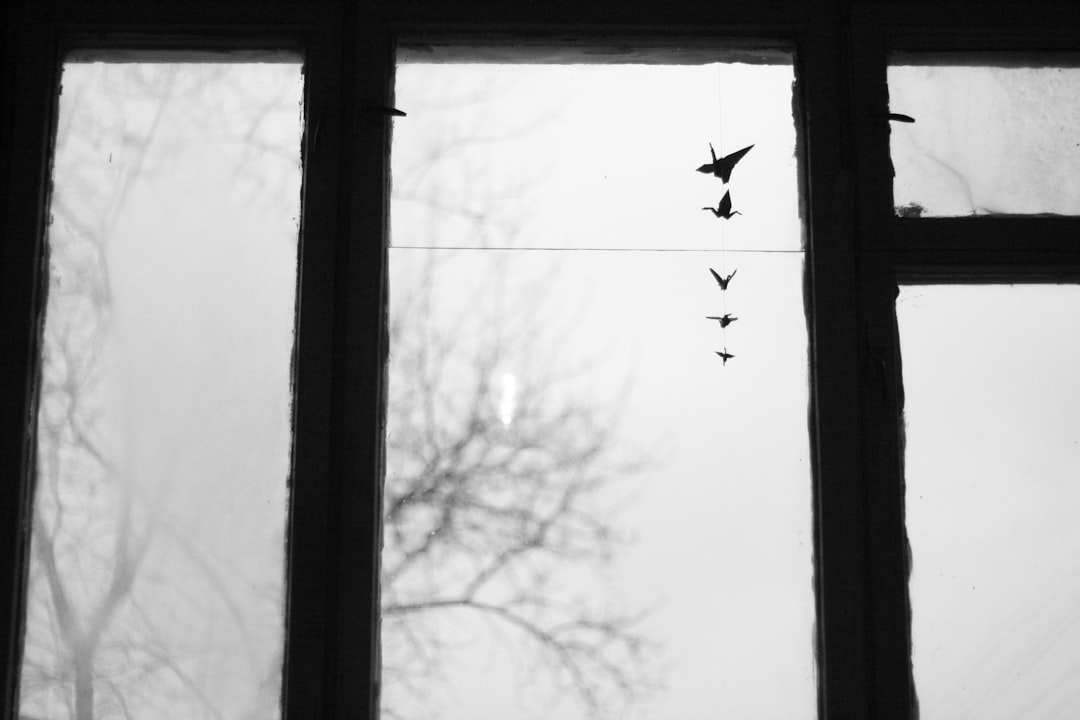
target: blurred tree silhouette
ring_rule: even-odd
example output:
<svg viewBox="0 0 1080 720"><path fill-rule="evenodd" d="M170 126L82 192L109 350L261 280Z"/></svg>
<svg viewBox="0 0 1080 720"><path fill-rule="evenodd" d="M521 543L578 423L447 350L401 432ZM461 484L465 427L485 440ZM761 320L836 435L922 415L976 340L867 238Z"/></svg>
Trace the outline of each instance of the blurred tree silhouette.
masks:
<svg viewBox="0 0 1080 720"><path fill-rule="evenodd" d="M36 474L25 641L20 686L20 717L33 718L271 717L277 713L280 685L283 584L283 533L287 448L259 466L237 461L242 452L227 452L205 440L231 421L251 423L252 409L244 398L288 392L288 344L279 350L279 366L246 388L234 365L239 352L220 351L210 364L217 378L188 363L192 349L174 352L185 341L171 321L185 311L201 322L197 302L171 294L175 287L207 294L212 287L185 288L186 271L179 267L172 278L150 277L157 295L131 298L132 257L130 224L169 211L166 207L137 207L148 185L182 174L192 147L243 144L235 180L254 204L298 205L298 189L278 167L267 184L245 163L258 161L251 142L287 141L289 121L268 130L269 113L291 113L294 140L284 159L298 166L298 104L282 107L286 96L299 94L286 66L262 73L263 90L243 99L248 78L242 65L67 64L56 145L49 237L49 284L39 392ZM118 365L118 358L132 358L119 346L131 339L117 328L145 330L147 319L131 321L141 311L171 340L157 349L152 335L136 338L160 359L152 370ZM220 386L234 390L235 411L204 404ZM204 387L180 407L162 384ZM231 260L236 253L225 247L215 259L197 258L192 267ZM200 245L179 238L178 258L197 255ZM136 251L163 247L160 238L138 238ZM217 332L231 332L231 313L221 313ZM223 688L221 680L248 679L244 688ZM117 374L133 376L125 391L117 392ZM190 427L206 406L217 416ZM148 264L133 273L154 276L161 264ZM242 505L263 498L267 510ZM287 433L287 409L278 422ZM188 208L190 197L173 204Z"/></svg>
<svg viewBox="0 0 1080 720"><path fill-rule="evenodd" d="M228 66L192 73L163 64L111 65L112 80L90 93L87 84L67 83L60 122L49 240L50 280L39 395L36 488L20 716L83 719L153 717L266 718L279 714L283 577L274 562L244 566L220 549L240 544L231 533L243 525L256 557L284 555L284 530L262 515L247 515L251 488L266 472L212 457L183 458L196 432L163 426L153 438L149 462L113 409L107 360L115 324L114 236L133 211L136 184L176 172L175 127L196 127L241 148L231 182L256 205L290 207L295 191L282 168L296 168L300 152L287 123L298 112L287 88L268 97L229 74ZM619 481L632 475L638 463L619 454L613 431L615 411L572 392L573 379L553 371L559 337L547 337L537 317L544 297L542 275L522 296L530 300L485 313L469 302L456 317L443 311L461 299L461 288L446 289L439 278L452 270L452 253L426 255L394 281L383 568L383 714L392 718L430 712L425 701L456 653L454 629L466 615L480 620L556 691L568 690L596 717L640 695L655 683L649 645L637 630L638 614L619 606L601 576L622 541L612 523ZM395 198L428 209L432 235L449 216L485 237L508 244L529 215L515 198L530 179L509 185L492 169L498 158L467 168L470 195L448 199L433 168L466 148L506 141L482 136L477 120L433 136L415 167L395 179ZM205 341L240 343L237 328L209 324L193 319ZM221 689L222 668L238 665L247 687ZM258 397L267 388L234 375L227 381ZM244 426L257 420L241 403L228 421ZM509 260L489 257L492 277L504 277ZM218 487L240 482L233 499L213 495ZM485 85L465 102L479 102L496 90ZM434 106L454 99L429 87ZM498 188L492 194L479 187L485 179Z"/></svg>
<svg viewBox="0 0 1080 720"><path fill-rule="evenodd" d="M434 680L459 657L458 626L477 619L504 644L509 657L528 666L521 672L533 684L540 678L557 695L578 699L589 716L600 716L650 691L656 684L651 644L637 630L639 615L620 606L602 581L603 569L623 542L615 524L614 506L641 462L619 447L614 432L618 403L600 404L579 390L584 373L555 369L565 336L550 313L541 317L556 264L538 272L539 261L529 258L526 287L506 287L519 281L512 254L496 251L395 249L391 264L391 347L382 583L384 713L392 718L412 715L405 706L429 694ZM488 98L501 91L477 68L475 84L459 89L433 73L399 67L399 94L415 113L400 123L423 122L423 147L395 146L394 245L471 244L511 247L529 214L527 187L538 178L522 175L507 183L499 158L514 154L505 142L532 132L543 117L508 132L486 119Z"/></svg>
<svg viewBox="0 0 1080 720"><path fill-rule="evenodd" d="M635 697L650 686L648 644L636 630L637 617L617 607L597 577L621 542L614 525L612 483L635 472L634 462L617 457L608 413L579 399L555 376L532 372L543 349L532 341L534 325L525 321L503 341L461 339L469 320L429 322L439 259L428 258L424 281L395 308L391 329L392 348L382 584L384 681L389 686L384 711L391 718L401 715L401 697L422 694L446 663L453 663L455 628L471 614L486 619L493 630L503 634L516 659L532 657L559 690L572 690L592 715ZM532 355L532 363L521 362L521 355Z"/></svg>

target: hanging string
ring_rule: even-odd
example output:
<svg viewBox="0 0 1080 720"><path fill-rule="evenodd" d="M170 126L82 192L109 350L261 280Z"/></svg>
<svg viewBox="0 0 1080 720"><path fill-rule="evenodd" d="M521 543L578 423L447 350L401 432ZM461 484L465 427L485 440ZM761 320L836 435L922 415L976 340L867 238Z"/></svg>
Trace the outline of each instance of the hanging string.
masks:
<svg viewBox="0 0 1080 720"><path fill-rule="evenodd" d="M724 84L723 79L723 66L717 63L717 127L719 131L718 144L719 149L717 157L722 158L724 157L723 99ZM721 272L721 277L727 277L726 268L726 230L727 220L719 222L720 228L721 252L720 256ZM720 315L724 317L727 313L726 299L727 291L722 289L721 294L722 307ZM721 324L722 344L723 350L727 353L726 340L726 327Z"/></svg>

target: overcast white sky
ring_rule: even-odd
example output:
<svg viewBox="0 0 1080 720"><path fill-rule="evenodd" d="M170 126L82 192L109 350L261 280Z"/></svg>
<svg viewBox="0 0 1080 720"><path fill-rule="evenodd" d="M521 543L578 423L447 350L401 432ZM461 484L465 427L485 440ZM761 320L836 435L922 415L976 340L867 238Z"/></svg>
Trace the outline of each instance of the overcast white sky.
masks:
<svg viewBox="0 0 1080 720"><path fill-rule="evenodd" d="M966 717L996 720L1021 717L1072 718L1080 708L1080 689L1076 682L1080 653L1080 535L1076 521L1080 500L1080 287L1076 286L912 286L904 287L897 302L904 370L906 435L907 524L914 559L911 580L915 677L922 717L938 719Z"/></svg>
<svg viewBox="0 0 1080 720"><path fill-rule="evenodd" d="M391 299L408 296L428 253L439 254L435 313L449 322L465 307L538 305L541 332L558 339L532 351L555 368L593 360L577 391L608 405L629 380L614 440L626 455L643 450L652 463L632 484L636 500L616 518L637 540L616 557L605 590L626 606L655 609L641 628L662 647L658 659L668 667L667 690L623 716L637 718L712 717L809 718L815 715L810 475L807 426L807 364L791 66L461 66L404 64L399 67L395 102L410 115L394 124ZM550 708L516 692L515 659L480 642L460 650L445 693L436 686L447 719L578 718L581 712L567 701ZM735 169L730 186L694 170L709 160L710 141L720 154L755 145ZM727 188L740 215L723 222L700 208L716 205ZM494 215L482 226L430 207L433 197L439 204ZM567 248L560 252L529 250L420 250L409 246ZM737 273L725 295L713 280L708 268ZM740 318L724 331L704 316L725 313ZM725 367L714 353L725 346L735 356ZM530 289L542 278L542 297Z"/></svg>

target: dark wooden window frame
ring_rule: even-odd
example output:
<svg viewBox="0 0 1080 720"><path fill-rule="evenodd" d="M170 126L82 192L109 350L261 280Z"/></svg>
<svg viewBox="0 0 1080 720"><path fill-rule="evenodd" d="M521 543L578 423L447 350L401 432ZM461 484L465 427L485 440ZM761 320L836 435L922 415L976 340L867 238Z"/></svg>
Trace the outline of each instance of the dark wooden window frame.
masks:
<svg viewBox="0 0 1080 720"><path fill-rule="evenodd" d="M1080 277L1080 218L1052 216L991 216L948 218L897 218L893 208L888 122L880 122L880 110L888 105L886 71L890 52L960 53L967 56L1005 52L1047 57L1080 50L1080 14L1077 7L1054 3L1029 4L1007 3L982 4L944 3L929 5L880 3L863 5L854 11L852 59L856 141L863 190L857 210L860 245L858 302L862 315L863 368L868 378L878 373L877 389L867 387L861 398L867 516L871 522L866 542L873 561L867 575L874 616L870 633L875 663L870 683L876 694L877 717L918 717L911 671L910 610L908 591L910 550L904 528L903 423L902 366L894 302L900 284L928 284L1076 282ZM918 112L914 109L890 108L896 112Z"/></svg>
<svg viewBox="0 0 1080 720"><path fill-rule="evenodd" d="M1065 51L1080 49L1080 11L1069 2L894 2L763 0L631 0L619 6L595 0L517 4L493 0L24 0L7 4L0 34L0 468L0 652L4 661L0 720L15 719L29 530L37 345L41 328L48 171L60 59L69 47L205 50L299 49L305 55L306 112L291 513L285 697L286 718L373 718L377 716L378 561L384 405L386 228L390 123L370 107L391 105L395 45L400 39L471 43L490 40L582 46L645 43L659 47L696 43L777 43L795 50L808 267L806 289L811 356L810 428L814 465L819 718L915 718L910 662L907 547L903 523L902 422L903 391L893 302L899 282L1075 281L1080 275L1080 219L1052 217L901 219L892 215L885 67L889 50L992 50Z"/></svg>

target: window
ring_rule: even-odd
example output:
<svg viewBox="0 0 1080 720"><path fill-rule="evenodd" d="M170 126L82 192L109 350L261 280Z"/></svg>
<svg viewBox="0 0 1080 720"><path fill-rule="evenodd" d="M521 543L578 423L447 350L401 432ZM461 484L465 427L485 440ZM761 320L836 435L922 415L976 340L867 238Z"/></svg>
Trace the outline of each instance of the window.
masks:
<svg viewBox="0 0 1080 720"><path fill-rule="evenodd" d="M396 102L410 113L395 122L392 154L389 381L382 596L383 706L385 716L453 718L748 715L813 717L815 687L806 329L791 56L773 50L765 63L725 62L719 46L710 62L680 63L680 55L636 55L633 63L435 64L406 48L396 76ZM711 163L710 142L720 157L752 144L725 182L696 168ZM740 214L724 220L709 212L727 192L738 200ZM703 646L703 631L719 640Z"/></svg>
<svg viewBox="0 0 1080 720"><path fill-rule="evenodd" d="M1076 605L1076 475L1080 462L1080 421L1075 363L1080 350L1080 286L1038 285L904 286L896 303L904 358L906 519L913 554L911 588L915 684L923 717L1058 717L1073 714L1078 704L1073 683L1078 642L1073 609Z"/></svg>
<svg viewBox="0 0 1080 720"><path fill-rule="evenodd" d="M891 106L919 115L913 123L897 122L892 127L891 153L897 174L894 183L895 201L900 215L951 216L997 214L1077 213L1078 181L1071 171L1080 156L1080 149L1070 131L1080 107L1080 70L1068 56L1041 60L1046 66L1034 66L1030 56L944 57L932 54L896 54L890 60L888 81Z"/></svg>
<svg viewBox="0 0 1080 720"><path fill-rule="evenodd" d="M35 717L273 716L277 713L283 652L285 522L288 499L292 358L299 206L302 75L299 57L280 62L232 61L222 54L213 62L64 62L48 232L49 278L42 345L29 578L19 701L20 714Z"/></svg>
<svg viewBox="0 0 1080 720"><path fill-rule="evenodd" d="M861 310L878 322L865 325L867 391L862 396L868 458L867 497L875 523L868 531L874 566L868 573L877 614L877 671L905 679L886 694L931 718L974 712L979 715L1068 714L1072 699L1055 691L1049 678L1062 667L1051 652L1038 669L1028 669L1006 650L999 660L1010 665L1010 680L994 681L995 664L975 661L983 642L1001 642L1017 618L1005 607L1014 598L995 579L1023 577L1010 557L1034 539L1024 527L1053 525L1053 512L1041 502L1043 484L1033 481L1013 496L1014 504L1001 516L997 552L984 555L988 562L961 554L967 542L981 531L965 515L1004 499L1002 478L967 488L963 510L943 496L959 489L940 477L945 467L1000 465L1026 456L1019 445L1010 451L973 425L951 422L955 443L941 437L930 442L925 430L952 413L974 410L975 404L948 400L995 365L1004 388L1022 386L1025 371L1009 362L1009 353L991 355L947 383L949 390L928 403L927 388L944 378L959 356L970 357L990 339L976 330L985 309L1004 300L1012 306L994 320L994 341L1000 348L1036 346L1010 334L1008 318L1040 293L1066 298L1075 290L1073 238L1078 227L1068 203L1055 199L1052 193L1073 180L1062 178L1051 191L1003 191L1013 179L991 169L992 159L1027 143L1052 146L1056 130L1036 117L1054 115L1057 99L1068 93L1040 89L1069 82L1071 63L1060 35L1048 30L1022 38L1006 33L973 33L956 43L906 26L899 11L880 9L861 18L890 39L860 57L875 64L876 90L862 110L860 173L868 179L859 210L865 245ZM935 631L954 610L959 577L991 591L964 608L965 619L950 625L956 634ZM931 367L919 332L957 312L968 320L935 341L943 352ZM1063 149L1031 164L1011 163L1015 177L1052 178ZM1045 454L1046 469L1028 474L1043 479L1070 472L1070 454ZM948 107L961 91L991 110L962 119ZM1055 388L1040 403L1049 408L1055 395L1068 393L1069 381L1046 370L1036 373ZM933 158L946 160L952 191L932 184L930 165L943 166ZM1025 102L1017 103L1012 89L1021 73L1030 77ZM1068 430L1069 419L1057 415L1048 438ZM1054 503L1069 504L1069 491L1062 486L1049 493ZM1035 580L1026 601L1042 603L1047 596ZM969 165L958 159L977 144L981 159ZM1053 366L1055 353L1044 343L1039 362ZM1028 318L1024 330L1039 328L1040 318ZM976 444L961 439L969 432L983 435ZM988 132L960 131L969 122ZM1017 642L1037 643L1037 630ZM947 519L940 514L947 505L957 512ZM989 619L988 608L995 608L1000 625ZM1011 404L1006 390L997 408ZM1013 416L1024 414L1023 405L1014 405ZM967 205L955 201L966 192Z"/></svg>
<svg viewBox="0 0 1080 720"><path fill-rule="evenodd" d="M790 51L795 82L789 107L804 131L793 148L805 258L806 415L795 424L808 429L814 625L800 625L815 649L816 692L798 694L820 718L914 718L925 689L925 717L942 711L920 675L920 595L908 585L919 573L919 536L905 486L903 350L895 293L902 287L1029 284L1073 287L1080 274L1080 225L1068 200L1069 173L1032 194L982 195L965 205L904 175L927 160L904 161L900 146L938 142L930 86L958 68L1002 67L1001 56L1025 56L1024 69L1072 71L1068 53L1080 45L1080 19L1071 3L830 3L827 9L794 3L679 2L673 5L630 3L613 9L590 0L517 5L459 0L376 0L372 3L170 0L121 7L107 1L28 0L6 6L0 44L0 228L0 467L5 468L0 486L0 637L5 669L0 719L20 717L24 661L42 663L34 622L34 496L48 439L38 428L56 418L45 389L54 373L41 353L50 340L52 262L45 239L62 228L50 205L65 192L55 172L63 163L59 131L71 85L60 73L72 51L107 58L129 72L154 53L154 64L199 62L226 52L237 66L267 51L303 59L302 104L294 103L291 149L301 151L299 229L286 212L296 263L274 277L297 290L269 304L242 292L251 311L284 317L295 342L275 359L288 425L274 412L258 413L260 422L277 423L273 452L287 458L287 484L275 485L285 558L275 634L283 655L270 687L284 717L377 717L380 706L380 569L384 473L389 463L385 424L394 381L387 364L398 257L413 250L398 247L391 193L392 148L425 118L421 102L395 96L395 50L408 47L414 63L448 63L447 48L470 47L485 64L554 47L570 62L599 65L665 52L700 53L720 47L760 63L760 48ZM493 420L513 424L527 388L517 368L498 369ZM701 148L691 108L664 105L667 139ZM255 279L234 267L223 273L226 289L205 291L215 311ZM178 687L145 687L162 712L190 707ZM622 209L642 228L666 228L644 201ZM1074 151L1049 122L1022 126L1054 140L1054 159ZM252 203L241 211L255 223L276 218L287 205ZM738 372L747 349L730 347L745 317L726 329L732 359L718 370ZM732 180L733 209L756 202L740 185L740 168ZM252 704L223 699L219 716L242 718ZM543 169L549 158L530 157L506 181ZM961 169L935 146L930 153L957 169L973 189L979 169ZM691 641L708 650L724 640L705 627ZM23 707L22 717L61 712L59 702ZM97 717L125 717L119 703L95 705ZM706 678L717 693L728 693L722 671ZM96 193L116 188L105 174L89 183ZM753 527L786 532L770 513ZM234 699L247 680L221 680ZM221 192L259 193L242 180ZM755 262L740 260L733 290ZM741 140L715 130L726 151ZM790 687L761 687L774 700ZM684 368L663 367L675 385ZM172 227L197 221L186 216L169 220ZM748 213L720 226L734 230ZM708 219L695 199L696 222ZM223 431L199 427L220 442ZM240 660L220 666L239 673ZM786 263L782 254L761 266Z"/></svg>

